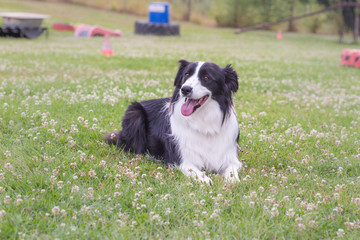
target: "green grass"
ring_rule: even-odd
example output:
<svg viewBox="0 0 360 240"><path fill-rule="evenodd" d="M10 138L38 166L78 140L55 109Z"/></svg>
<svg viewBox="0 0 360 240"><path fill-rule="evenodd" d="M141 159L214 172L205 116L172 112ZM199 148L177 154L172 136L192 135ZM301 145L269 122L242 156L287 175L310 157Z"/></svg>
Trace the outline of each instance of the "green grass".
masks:
<svg viewBox="0 0 360 240"><path fill-rule="evenodd" d="M252 32L235 36L232 29L205 28L181 22L181 37L167 37L137 36L132 33L135 17L62 4L1 0L0 11L23 11L45 13L52 15L44 24L50 27L53 21L96 24L123 30L124 38L111 38L115 56L106 58L101 55L102 38L76 39L69 33L51 31L48 39L43 36L35 40L0 38L0 239L129 239L138 238L185 239L335 239L340 237L343 228L345 239L359 239L360 190L360 94L360 70L339 66L340 50L349 46L337 44L336 36L285 34L282 41L276 40L276 32ZM239 91L233 96L241 133L239 144L241 150L239 157L247 167L240 172L241 184L227 184L221 176L211 174L214 185L208 186L187 178L179 171L121 151L104 143L102 136L106 133L121 128L121 119L127 106L131 101L170 96L173 89L173 81L178 66L177 61L182 58L192 61L202 60L213 61L222 66L231 63L239 75ZM91 177L92 169L97 174Z"/></svg>

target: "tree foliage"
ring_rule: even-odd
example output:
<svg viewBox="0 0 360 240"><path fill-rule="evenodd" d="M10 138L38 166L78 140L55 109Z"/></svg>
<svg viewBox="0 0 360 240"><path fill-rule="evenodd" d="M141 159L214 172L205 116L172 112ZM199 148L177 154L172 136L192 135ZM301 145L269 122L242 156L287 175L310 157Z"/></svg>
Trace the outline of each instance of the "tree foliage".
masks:
<svg viewBox="0 0 360 240"><path fill-rule="evenodd" d="M314 0L291 0L287 1L279 0L217 0L214 6L217 10L214 16L217 23L222 26L244 27L261 23L275 21L293 16L297 13L302 14L309 8L316 8L319 4Z"/></svg>
<svg viewBox="0 0 360 240"><path fill-rule="evenodd" d="M275 21L292 17L315 11L347 0L289 0L288 1L280 0L159 0L171 3L171 18L174 22L180 20L215 26L236 27L241 28L258 24ZM354 26L354 19L355 13L354 8L351 8L327 13L315 16L299 21L290 21L286 28L290 31L296 31L315 32L337 33L337 29L344 21L348 27ZM148 4L156 0L138 0L134 1L130 0L57 0L93 6L100 8L109 9L115 11L134 13L138 15L146 16L148 11ZM44 1L54 1L52 0L41 0ZM349 1L357 1L355 0L348 0Z"/></svg>

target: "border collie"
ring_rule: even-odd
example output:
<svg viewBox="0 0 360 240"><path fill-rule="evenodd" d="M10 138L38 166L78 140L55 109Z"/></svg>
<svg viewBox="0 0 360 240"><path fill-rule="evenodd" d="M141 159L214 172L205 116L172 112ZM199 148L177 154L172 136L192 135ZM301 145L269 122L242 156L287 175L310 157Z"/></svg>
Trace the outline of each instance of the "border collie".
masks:
<svg viewBox="0 0 360 240"><path fill-rule="evenodd" d="M151 158L156 159L168 165L177 167L187 176L193 177L210 185L212 181L203 171L219 173L228 181L239 181L238 172L242 165L238 158L238 144L239 132L237 118L233 107L232 96L238 89L238 76L229 64L224 69L212 62L189 62L185 60L179 60L180 66L174 81L175 89L172 98L155 99L139 102L133 102L127 109L122 121L122 131L112 132L106 136L107 143L116 145L124 150L140 154L149 154Z"/></svg>

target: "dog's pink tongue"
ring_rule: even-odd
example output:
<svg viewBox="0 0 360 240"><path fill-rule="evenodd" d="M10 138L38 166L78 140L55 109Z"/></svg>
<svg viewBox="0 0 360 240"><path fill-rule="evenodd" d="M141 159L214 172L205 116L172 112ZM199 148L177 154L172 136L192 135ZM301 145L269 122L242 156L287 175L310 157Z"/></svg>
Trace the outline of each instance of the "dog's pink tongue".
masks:
<svg viewBox="0 0 360 240"><path fill-rule="evenodd" d="M184 116L188 116L192 114L197 103L197 101L188 99L181 107L181 112Z"/></svg>

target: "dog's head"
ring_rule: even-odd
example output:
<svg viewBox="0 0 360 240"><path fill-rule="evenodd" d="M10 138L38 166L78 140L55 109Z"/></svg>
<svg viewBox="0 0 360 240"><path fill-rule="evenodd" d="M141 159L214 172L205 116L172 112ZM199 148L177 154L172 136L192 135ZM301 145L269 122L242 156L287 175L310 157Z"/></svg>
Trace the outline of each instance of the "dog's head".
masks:
<svg viewBox="0 0 360 240"><path fill-rule="evenodd" d="M196 110L205 106L209 100L214 100L218 102L224 114L228 111L232 103L232 93L235 93L238 89L238 77L236 72L232 69L231 65L228 65L224 68L219 67L217 64L209 62L189 62L185 60L179 60L180 65L178 72L175 78L174 84L176 88L173 97L172 101L184 100L181 109L181 113L185 116L189 116L195 112Z"/></svg>

